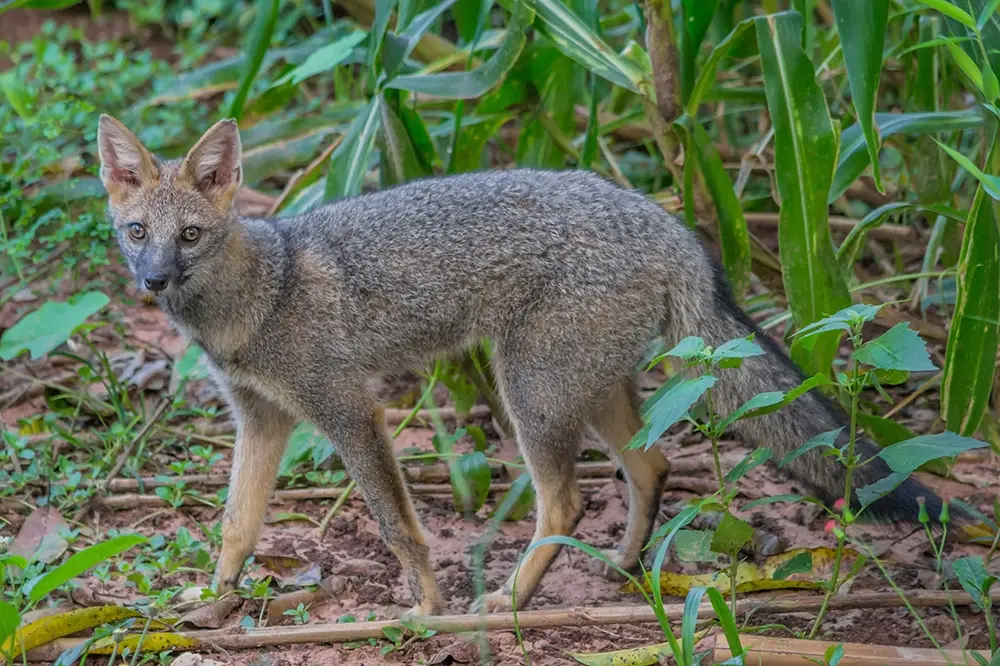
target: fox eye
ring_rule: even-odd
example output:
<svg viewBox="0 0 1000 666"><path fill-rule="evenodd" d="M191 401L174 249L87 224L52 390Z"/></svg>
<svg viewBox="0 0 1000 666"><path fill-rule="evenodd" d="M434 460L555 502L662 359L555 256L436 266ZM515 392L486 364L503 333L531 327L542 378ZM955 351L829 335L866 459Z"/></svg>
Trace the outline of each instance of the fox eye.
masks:
<svg viewBox="0 0 1000 666"><path fill-rule="evenodd" d="M135 240L140 240L144 239L146 235L146 231L143 225L136 222L128 225L128 235Z"/></svg>
<svg viewBox="0 0 1000 666"><path fill-rule="evenodd" d="M197 241L200 236L200 229L197 227L191 226L183 229L181 235L183 240L187 242L193 242Z"/></svg>

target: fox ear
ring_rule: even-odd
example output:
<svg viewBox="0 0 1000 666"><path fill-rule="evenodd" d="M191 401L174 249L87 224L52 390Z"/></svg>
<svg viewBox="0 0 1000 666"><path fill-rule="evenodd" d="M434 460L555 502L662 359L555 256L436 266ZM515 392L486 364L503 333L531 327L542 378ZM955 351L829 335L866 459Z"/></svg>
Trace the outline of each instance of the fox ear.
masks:
<svg viewBox="0 0 1000 666"><path fill-rule="evenodd" d="M154 157L147 151L136 136L119 121L104 113L99 119L98 134L98 150L101 163L100 176L113 204L121 203L142 187L154 184L159 180L159 174Z"/></svg>
<svg viewBox="0 0 1000 666"><path fill-rule="evenodd" d="M237 122L230 118L217 123L208 130L188 153L181 164L180 173L183 178L210 201L222 210L229 211L236 193L242 183L241 142Z"/></svg>

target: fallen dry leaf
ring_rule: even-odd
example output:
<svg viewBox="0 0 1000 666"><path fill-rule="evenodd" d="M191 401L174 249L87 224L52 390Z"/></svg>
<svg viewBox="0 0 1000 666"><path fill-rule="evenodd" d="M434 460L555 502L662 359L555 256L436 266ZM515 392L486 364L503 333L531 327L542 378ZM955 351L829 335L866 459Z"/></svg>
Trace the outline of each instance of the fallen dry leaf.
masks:
<svg viewBox="0 0 1000 666"><path fill-rule="evenodd" d="M70 526L55 507L41 507L34 510L25 521L9 549L10 554L22 556L29 560L41 561L47 564L54 562L66 551L68 544L60 535L61 530L70 531Z"/></svg>

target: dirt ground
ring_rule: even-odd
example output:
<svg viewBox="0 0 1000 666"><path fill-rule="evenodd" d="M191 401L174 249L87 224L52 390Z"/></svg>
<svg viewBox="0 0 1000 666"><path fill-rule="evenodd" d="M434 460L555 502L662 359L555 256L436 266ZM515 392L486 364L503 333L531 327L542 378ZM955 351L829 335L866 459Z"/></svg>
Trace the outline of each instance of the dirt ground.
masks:
<svg viewBox="0 0 1000 666"><path fill-rule="evenodd" d="M279 514L302 513L319 522L329 510L331 499L272 504L257 554L293 556L318 566L323 579L338 570L336 596L310 605L310 623L332 623L348 613L359 620L392 618L411 604L400 579L400 566L378 536L377 528L361 500L354 497L342 508L321 540L314 525L303 521L272 521ZM478 647L464 637L437 635L385 656L378 653L385 641L352 645L303 645L205 655L224 663L285 666L312 664L478 663ZM447 614L465 613L474 596L471 551L488 527L485 518L501 494L493 494L474 520L466 520L453 510L451 497L416 496L415 505L426 530ZM535 609L642 604L641 596L620 591L620 585L592 572L592 561L580 552L563 549L528 608ZM90 284L105 288L113 300L109 308L125 333L124 342L107 331L94 334L104 345L146 350L148 363L164 356L176 358L183 346L158 308L135 301L135 293L107 274ZM656 625L525 630L525 646L533 664L575 664L568 651L603 651L663 642ZM941 589L923 533L903 524L861 527L903 589ZM821 635L825 639L894 645L931 646L906 609L832 611ZM211 525L221 518L220 509L188 506L168 511L150 507L90 512L84 523L95 530L135 527L140 533L173 538L182 525L197 534L197 522ZM661 500L661 520L676 514L679 505L713 480L710 445L682 429L663 443L676 469L680 468ZM788 548L834 546L834 537L824 532L821 512L803 504L771 504L741 516ZM586 511L575 536L598 548L612 547L623 533L627 509L622 482L610 477L585 489ZM1000 490L1000 461L987 451L960 461L951 480L922 473L922 480L946 497L961 497L985 509ZM489 547L485 560L486 587L491 590L503 581L532 537L534 514L527 519L503 525ZM738 502L804 490L767 465L757 468L741 481ZM497 664L525 663L513 631L490 632L489 646ZM26 311L36 308L47 295L37 287L0 308L0 330L10 326ZM927 428L937 411L930 396L915 401L900 420L918 430ZM748 626L782 625L792 630L807 629L814 612L775 616L753 615ZM431 450L431 430L419 424L406 430L396 441L398 451ZM0 414L8 429L46 407L41 396L14 405ZM922 611L939 642L954 642L956 629L942 610ZM970 648L987 645L983 619L965 609L962 613ZM876 570L871 566L850 585L850 591L890 591ZM513 461L517 451L511 441L498 441L489 422L481 421L498 458ZM236 631L242 617L260 615L260 602L246 601L230 615L224 626ZM732 467L748 451L738 442L723 443L723 467ZM219 400L209 384L191 386L189 398L211 404ZM46 362L21 362L12 367L46 376L58 371ZM143 474L163 473L170 458L183 452L164 450ZM206 577L178 572L161 584L208 583ZM5 516L11 522L0 530L0 536L16 536L26 513ZM121 589L86 578L86 587L99 594L120 595ZM388 399L405 391L407 383L397 381L382 390ZM150 405L158 401L165 379L145 392ZM228 472L231 452L228 448L212 472ZM68 294L87 286L84 282L62 284L60 291ZM694 572L692 565L671 562L669 570ZM17 385L16 379L4 374L0 391ZM761 600L802 591L756 593ZM958 551L976 552L977 547L959 546Z"/></svg>

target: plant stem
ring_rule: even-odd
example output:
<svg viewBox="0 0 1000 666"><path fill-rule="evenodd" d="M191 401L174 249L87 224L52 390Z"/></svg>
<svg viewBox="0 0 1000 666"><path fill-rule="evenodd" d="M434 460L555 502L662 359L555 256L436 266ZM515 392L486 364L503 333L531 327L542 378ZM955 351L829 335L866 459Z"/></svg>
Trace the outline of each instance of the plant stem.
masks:
<svg viewBox="0 0 1000 666"><path fill-rule="evenodd" d="M714 461L720 493L725 494L725 484L723 475L718 447L718 433L715 432L714 421L714 411L712 397L712 390L710 387L706 393L706 397L708 416L708 430L711 442Z"/></svg>
<svg viewBox="0 0 1000 666"><path fill-rule="evenodd" d="M858 362L854 361L849 391L851 396L851 406L848 451L845 464L846 468L846 475L844 497L845 507L849 507L852 490L852 479L855 466L855 450L857 435L857 416L859 408L860 385L858 380L860 372ZM819 612L807 637L812 640L816 635L827 612L830 600L837 590L840 582L840 575L846 538L847 525L843 523L836 547L832 575ZM861 342L859 335L856 331L852 336L853 346L857 349Z"/></svg>

